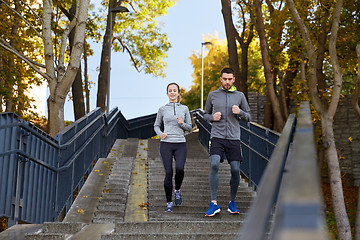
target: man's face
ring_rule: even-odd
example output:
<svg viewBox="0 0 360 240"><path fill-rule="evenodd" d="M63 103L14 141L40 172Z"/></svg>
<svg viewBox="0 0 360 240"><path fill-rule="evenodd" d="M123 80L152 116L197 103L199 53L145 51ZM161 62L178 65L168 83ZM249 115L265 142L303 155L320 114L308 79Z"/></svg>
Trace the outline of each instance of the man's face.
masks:
<svg viewBox="0 0 360 240"><path fill-rule="evenodd" d="M227 90L229 90L231 88L235 81L235 78L232 73L223 73L221 77L220 78L221 83L223 88Z"/></svg>

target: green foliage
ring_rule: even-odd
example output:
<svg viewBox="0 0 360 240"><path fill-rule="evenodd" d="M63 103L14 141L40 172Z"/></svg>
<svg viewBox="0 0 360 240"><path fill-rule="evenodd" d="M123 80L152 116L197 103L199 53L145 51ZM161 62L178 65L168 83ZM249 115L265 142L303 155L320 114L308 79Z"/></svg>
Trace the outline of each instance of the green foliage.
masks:
<svg viewBox="0 0 360 240"><path fill-rule="evenodd" d="M1 54L0 77L2 80L0 87L0 98L2 96L3 106L0 106L3 111L5 110L5 103L8 101L12 101L12 111L22 117L33 114L30 109L37 107L33 104L33 100L28 96L32 85L38 85L42 83L43 79L31 68L18 57L2 48L0 48ZM0 16L0 34L4 40L10 45L12 41L14 47L18 52L26 54L26 56L34 61L43 62L42 40L29 26L4 4L3 3L0 7L2 13ZM25 19L39 31L41 28L41 21L29 9L22 5L20 12ZM19 24L16 35L11 34L11 30L15 24ZM33 6L35 11L37 10L36 0L32 0L27 3ZM8 3L11 8L15 7Z"/></svg>
<svg viewBox="0 0 360 240"><path fill-rule="evenodd" d="M130 53L132 57L131 63L140 71L157 76L165 77L165 73L164 70L167 65L164 60L167 56L167 52L171 46L169 42L166 34L162 32L162 23L158 21L158 18L167 14L167 9L174 5L177 0L132 0L130 1L123 2L123 6L127 7L131 11L128 13L117 13L114 28L114 38L113 47L115 51L126 51ZM108 5L108 0L102 2L102 6L105 7L99 11L103 14L101 18L105 24L105 21L107 13L106 9ZM104 30L106 26L102 26Z"/></svg>
<svg viewBox="0 0 360 240"><path fill-rule="evenodd" d="M210 34L208 38L204 38L204 42L207 41L212 42L212 45L204 45L204 73L203 82L204 90L204 107L208 93L217 89L220 87L220 73L222 69L228 65L227 41L220 41L217 36L211 36ZM263 73L260 50L258 41L254 41L250 46L249 51L249 58L248 87L249 91L255 91L264 94L265 81ZM195 51L190 58L194 69L193 78L193 84L190 90L182 94L182 103L188 106L190 110L200 108L201 74L201 53ZM240 53L238 57L241 57Z"/></svg>

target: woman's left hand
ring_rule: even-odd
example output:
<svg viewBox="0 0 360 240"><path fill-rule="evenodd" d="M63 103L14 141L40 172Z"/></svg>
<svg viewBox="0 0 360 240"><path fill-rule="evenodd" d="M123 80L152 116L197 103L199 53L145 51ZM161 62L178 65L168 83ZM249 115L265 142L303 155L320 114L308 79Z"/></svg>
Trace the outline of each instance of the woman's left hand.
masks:
<svg viewBox="0 0 360 240"><path fill-rule="evenodd" d="M177 118L177 122L181 125L183 124L183 119L181 118Z"/></svg>

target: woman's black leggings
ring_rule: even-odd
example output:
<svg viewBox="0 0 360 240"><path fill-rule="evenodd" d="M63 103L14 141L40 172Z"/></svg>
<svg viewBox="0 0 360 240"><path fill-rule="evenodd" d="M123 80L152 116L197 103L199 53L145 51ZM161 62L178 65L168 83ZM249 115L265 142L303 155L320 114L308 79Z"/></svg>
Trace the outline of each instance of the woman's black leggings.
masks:
<svg viewBox="0 0 360 240"><path fill-rule="evenodd" d="M184 176L184 168L186 160L187 152L186 142L176 143L160 142L160 153L164 168L165 172L164 186L167 202L172 202L172 198L173 184L172 180L173 174L173 169L172 160L174 156L175 162L175 167L176 171L175 176L175 189L178 190L180 189Z"/></svg>

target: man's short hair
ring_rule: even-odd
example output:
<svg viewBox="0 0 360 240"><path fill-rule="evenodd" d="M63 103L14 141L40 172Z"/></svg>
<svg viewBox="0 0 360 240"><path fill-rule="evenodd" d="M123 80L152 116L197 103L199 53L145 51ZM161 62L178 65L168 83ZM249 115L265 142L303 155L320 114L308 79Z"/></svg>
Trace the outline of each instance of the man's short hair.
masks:
<svg viewBox="0 0 360 240"><path fill-rule="evenodd" d="M232 68L226 67L227 68L223 68L221 71L221 75L222 77L223 73L232 74L234 75L234 70Z"/></svg>

